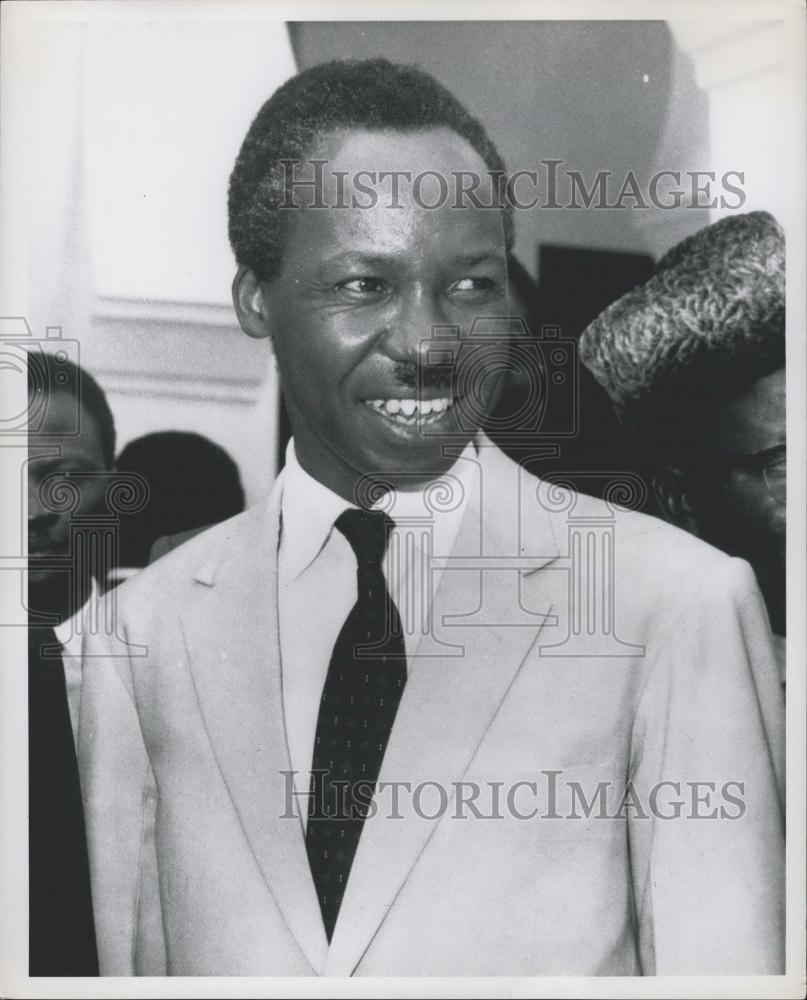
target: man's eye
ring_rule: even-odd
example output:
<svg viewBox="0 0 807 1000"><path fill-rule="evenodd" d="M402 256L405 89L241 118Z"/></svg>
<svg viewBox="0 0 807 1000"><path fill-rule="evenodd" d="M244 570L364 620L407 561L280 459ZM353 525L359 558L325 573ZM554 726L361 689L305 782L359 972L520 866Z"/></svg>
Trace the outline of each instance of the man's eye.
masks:
<svg viewBox="0 0 807 1000"><path fill-rule="evenodd" d="M450 293L458 292L463 293L487 293L492 291L495 287L495 280L485 277L465 277L453 282L449 289Z"/></svg>
<svg viewBox="0 0 807 1000"><path fill-rule="evenodd" d="M336 287L338 291L343 291L358 296L364 296L381 294L386 290L384 282L379 279L371 277L359 277L338 283Z"/></svg>

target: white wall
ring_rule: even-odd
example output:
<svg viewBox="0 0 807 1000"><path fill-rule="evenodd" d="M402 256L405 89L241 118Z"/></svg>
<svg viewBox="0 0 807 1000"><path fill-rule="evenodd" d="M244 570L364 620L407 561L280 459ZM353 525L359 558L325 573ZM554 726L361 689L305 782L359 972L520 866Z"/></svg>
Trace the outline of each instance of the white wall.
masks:
<svg viewBox="0 0 807 1000"><path fill-rule="evenodd" d="M106 389L117 422L119 447L150 430L184 429L203 433L227 449L239 464L249 503L255 500L275 476L277 381L266 343L249 340L239 330L229 298L234 265L227 239L226 191L229 173L246 129L261 103L295 70L285 25L279 22L259 24L115 23L108 16L105 23L36 25L28 39L31 60L29 142L31 180L28 317L35 332L56 325L79 343L80 359Z"/></svg>
<svg viewBox="0 0 807 1000"><path fill-rule="evenodd" d="M747 199L742 211L765 209L783 220L792 212L803 160L801 108L802 79L794 86L785 69L789 40L782 20L715 20L701 18L671 21L670 26L679 48L691 61L697 83L708 101L711 151L708 168L720 174L728 170L741 170L744 174ZM712 220L731 213L718 204L712 211Z"/></svg>

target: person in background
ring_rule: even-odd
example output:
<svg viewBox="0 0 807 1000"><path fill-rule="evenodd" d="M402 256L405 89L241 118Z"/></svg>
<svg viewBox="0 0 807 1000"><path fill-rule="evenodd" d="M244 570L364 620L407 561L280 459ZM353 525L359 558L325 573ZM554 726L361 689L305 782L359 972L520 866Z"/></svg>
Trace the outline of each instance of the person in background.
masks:
<svg viewBox="0 0 807 1000"><path fill-rule="evenodd" d="M753 567L767 606L783 684L785 679L786 571L785 239L781 227L769 213L759 211L724 218L674 246L660 261L653 278L606 309L586 330L581 340L582 359L610 395L621 420L654 471L654 485L660 508L670 520L733 556L747 560Z"/></svg>
<svg viewBox="0 0 807 1000"><path fill-rule="evenodd" d="M114 458L115 424L106 397L96 381L77 365L49 354L29 354L28 366L29 410L38 414L36 433L29 435L28 497L29 727L29 969L32 976L98 975L82 805L75 747L82 678L81 644L84 620L90 615L104 577L104 567L94 565L81 541L80 520L102 514Z"/></svg>
<svg viewBox="0 0 807 1000"><path fill-rule="evenodd" d="M122 569L141 568L200 531L244 511L244 494L237 465L224 449L200 434L181 431L164 431L148 434L128 443L121 451L116 461L116 470L137 474L148 485L148 500L141 510L124 518L121 524L120 565Z"/></svg>

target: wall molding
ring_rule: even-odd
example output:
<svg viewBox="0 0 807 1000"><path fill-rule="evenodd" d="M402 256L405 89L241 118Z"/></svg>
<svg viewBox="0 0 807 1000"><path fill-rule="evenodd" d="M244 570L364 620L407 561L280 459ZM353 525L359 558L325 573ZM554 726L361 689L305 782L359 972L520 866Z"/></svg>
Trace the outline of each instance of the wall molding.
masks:
<svg viewBox="0 0 807 1000"><path fill-rule="evenodd" d="M91 310L93 318L102 320L107 319L137 322L162 323L172 326L202 326L238 329L239 325L232 304L146 299L99 295L95 299Z"/></svg>
<svg viewBox="0 0 807 1000"><path fill-rule="evenodd" d="M148 399L163 398L241 407L256 405L262 384L259 380L249 383L239 380L191 378L171 376L156 376L152 373L129 371L104 370L100 372L107 393Z"/></svg>

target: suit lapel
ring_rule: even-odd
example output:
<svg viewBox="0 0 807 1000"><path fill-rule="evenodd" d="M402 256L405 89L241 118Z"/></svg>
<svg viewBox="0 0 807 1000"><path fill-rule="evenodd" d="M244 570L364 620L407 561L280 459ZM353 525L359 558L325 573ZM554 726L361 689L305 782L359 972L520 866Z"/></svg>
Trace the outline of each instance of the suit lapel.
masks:
<svg viewBox="0 0 807 1000"><path fill-rule="evenodd" d="M215 558L196 574L202 595L183 619L193 678L209 738L247 839L274 898L296 942L314 972L322 972L328 947L306 854L301 823L289 806L289 786L282 772L291 772L283 715L277 612L277 553L281 487L277 486L267 502L248 513L237 537L228 540L226 556L220 561Z"/></svg>
<svg viewBox="0 0 807 1000"><path fill-rule="evenodd" d="M546 518L542 535L528 550L522 539L519 490L524 474L500 453L489 457L482 451L479 497L468 505L450 560L443 572L435 599L432 635L422 639L413 662L379 776L376 815L366 821L331 944L325 972L330 975L352 975L396 899L437 824L430 816L438 812L450 815L454 784L462 777L551 609L551 590L543 587L537 568L556 559L558 549ZM392 795L383 782L408 782L412 792L401 790L399 801L400 820L391 819ZM424 792L417 815L414 792L419 785ZM481 519L482 510L497 511L496 518ZM438 788L444 789L449 798L445 809ZM524 561L513 560L518 553Z"/></svg>

